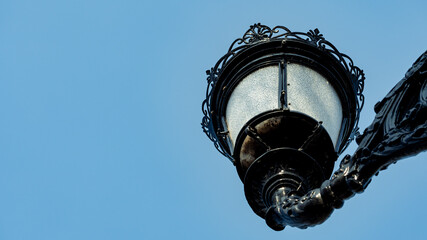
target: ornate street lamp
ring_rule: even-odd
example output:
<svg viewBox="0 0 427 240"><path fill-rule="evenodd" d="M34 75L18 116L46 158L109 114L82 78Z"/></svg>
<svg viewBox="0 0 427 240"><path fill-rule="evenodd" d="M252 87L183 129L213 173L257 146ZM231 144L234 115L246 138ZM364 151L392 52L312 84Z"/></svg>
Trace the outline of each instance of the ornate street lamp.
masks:
<svg viewBox="0 0 427 240"><path fill-rule="evenodd" d="M293 32L282 26L271 28L255 23L243 36L232 43L228 51L212 69L208 71L208 87L202 108L204 115L202 122L203 130L221 153L232 161L243 183L247 200L254 212L263 218L272 229L281 230L287 225L303 228L323 223L335 208L343 206L343 201L366 188L373 175L398 158L408 155L408 148L414 154L426 148L426 118L424 112L427 93L425 85L426 71L417 70L424 79L405 90L393 90L375 109L380 115L358 140L360 146L353 157L345 156L338 171L330 179L336 159L358 133L357 125L363 101L364 74L347 55L341 53L316 30L305 33ZM405 136L417 127L417 135L395 146L396 140L391 141L389 132L399 133L400 125L417 116L418 124L407 131ZM415 109L405 118L407 111L411 106ZM390 108L387 101L394 98ZM404 95L393 98L397 93ZM388 148L383 144L391 142Z"/></svg>

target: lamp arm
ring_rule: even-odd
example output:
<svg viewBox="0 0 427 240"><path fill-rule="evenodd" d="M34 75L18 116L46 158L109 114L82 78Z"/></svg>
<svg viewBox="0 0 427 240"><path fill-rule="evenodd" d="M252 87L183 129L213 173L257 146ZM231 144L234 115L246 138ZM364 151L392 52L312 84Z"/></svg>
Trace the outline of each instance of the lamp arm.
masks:
<svg viewBox="0 0 427 240"><path fill-rule="evenodd" d="M334 209L342 208L344 200L351 198L357 193L362 193L371 181L373 177L393 163L407 157L415 155L427 149L427 50L417 60L408 71L400 82L386 95L384 99L375 105L376 115L371 125L365 129L363 134L357 137L356 141L359 145L353 156L347 155L341 160L340 167L329 180L324 181L320 187L310 191L303 196L285 195L278 197L278 202L269 208L265 217L267 223L273 230L282 230L287 225L303 229L323 223L332 213Z"/></svg>

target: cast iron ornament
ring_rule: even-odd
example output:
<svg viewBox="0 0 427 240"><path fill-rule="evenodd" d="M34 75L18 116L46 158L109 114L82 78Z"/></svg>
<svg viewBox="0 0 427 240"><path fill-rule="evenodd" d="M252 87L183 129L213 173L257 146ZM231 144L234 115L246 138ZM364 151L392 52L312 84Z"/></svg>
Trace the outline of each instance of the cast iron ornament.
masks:
<svg viewBox="0 0 427 240"><path fill-rule="evenodd" d="M214 129L212 123L211 100L211 94L223 66L237 53L252 44L276 38L291 38L304 41L328 52L336 57L347 71L351 72L358 99L356 110L356 123L342 152L355 135L359 146L353 156L348 155L343 158L340 164L340 168L332 175L331 179L325 181L316 188L309 191L305 194L274 193L277 201L271 204L263 216L270 227L275 230L282 230L287 226L297 227L302 229L323 223L330 216L334 209L342 208L344 201L365 190L373 177L393 163L406 157L412 156L427 149L427 52L421 55L408 71L405 76L375 107L376 116L371 125L360 135L357 130L357 123L364 98L362 94L364 82L363 72L355 66L349 57L341 53L331 44L324 39L317 29L306 33L292 32L283 27L276 27L272 29L260 24L255 24L245 33L243 37L234 41L226 55L219 60L215 67L208 71L208 86L206 94L206 99L203 103L202 108L204 115L202 122L202 129L214 143L215 147L223 154L233 161L232 155L222 143L221 139L226 133ZM278 33L284 29L285 33Z"/></svg>

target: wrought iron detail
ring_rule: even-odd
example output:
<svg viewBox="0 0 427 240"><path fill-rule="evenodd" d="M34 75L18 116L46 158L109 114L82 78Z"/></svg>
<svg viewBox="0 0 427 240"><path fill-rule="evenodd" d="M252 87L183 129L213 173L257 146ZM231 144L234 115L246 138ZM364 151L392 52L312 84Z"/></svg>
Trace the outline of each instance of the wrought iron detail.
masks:
<svg viewBox="0 0 427 240"><path fill-rule="evenodd" d="M293 32L287 28L282 26L277 26L273 28L258 23L251 26L242 37L235 40L230 46L227 53L216 63L214 67L206 71L208 84L206 92L206 98L202 104L202 111L204 115L202 121L202 126L203 130L208 137L214 144L218 151L225 156L234 161L229 151L222 146L218 139L218 135L217 130L213 129L211 118L212 114L211 109L211 101L212 91L217 83L218 76L220 75L224 66L238 53L254 45L268 41L281 39L284 44L290 39L302 41L330 54L340 63L349 74L357 97L356 106L356 112L355 123L350 135L340 152L341 154L358 133L358 124L360 112L364 104L364 97L363 93L365 76L362 70L355 65L350 57L340 52L333 44L326 40L317 28L306 33L300 32Z"/></svg>
<svg viewBox="0 0 427 240"><path fill-rule="evenodd" d="M216 82L218 76L216 71L213 71L213 69L210 70L207 70L206 72L208 76L207 80L208 84L208 87L206 91L206 99L203 101L202 106L202 111L204 115L202 119L202 123L201 123L203 131L214 144L215 148L222 154L228 158L234 163L234 160L228 151L227 152L219 142L218 138L219 132L215 131L210 117L212 113L211 110L211 104L210 100L211 100L212 89L214 86Z"/></svg>
<svg viewBox="0 0 427 240"><path fill-rule="evenodd" d="M345 200L351 198L357 193L363 192L371 181L373 177L390 165L404 158L415 155L427 149L427 50L418 59L408 71L403 79L387 94L383 100L376 104L375 109L376 115L371 125L365 129L363 134L357 137L356 141L359 145L353 156L346 155L340 163L340 168L333 175L331 179L323 182L320 188L314 189L301 197L293 195L285 198L280 204L273 206L268 210L265 218L268 225L276 230L281 230L287 225L301 228L305 228L322 223L330 216L334 209L342 207Z"/></svg>

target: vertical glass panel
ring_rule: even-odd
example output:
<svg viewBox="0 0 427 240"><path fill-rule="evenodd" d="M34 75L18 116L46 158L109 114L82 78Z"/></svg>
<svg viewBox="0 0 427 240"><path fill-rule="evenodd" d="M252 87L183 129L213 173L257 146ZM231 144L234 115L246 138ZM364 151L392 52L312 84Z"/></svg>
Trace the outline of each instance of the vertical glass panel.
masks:
<svg viewBox="0 0 427 240"><path fill-rule="evenodd" d="M277 109L279 99L278 95L279 87L279 70L278 66L268 66L257 70L245 77L236 87L233 91L227 103L226 118L227 126L233 146L241 129L248 120L261 113L268 110Z"/></svg>
<svg viewBox="0 0 427 240"><path fill-rule="evenodd" d="M323 121L323 125L332 139L334 146L336 146L340 131L343 115L341 102L336 92L331 84L322 75L310 68L300 64L292 63L287 64L287 80L288 102L290 110L301 112L310 116L318 121Z"/></svg>

